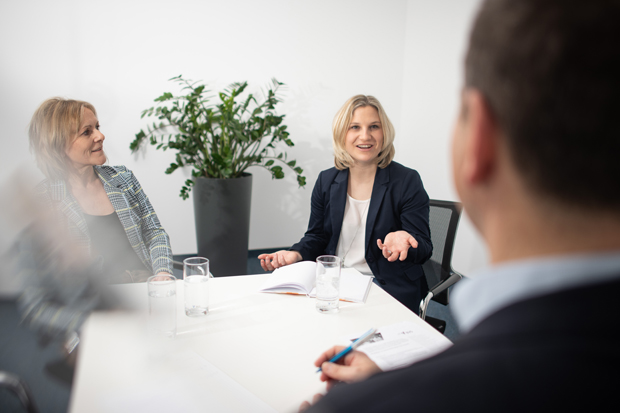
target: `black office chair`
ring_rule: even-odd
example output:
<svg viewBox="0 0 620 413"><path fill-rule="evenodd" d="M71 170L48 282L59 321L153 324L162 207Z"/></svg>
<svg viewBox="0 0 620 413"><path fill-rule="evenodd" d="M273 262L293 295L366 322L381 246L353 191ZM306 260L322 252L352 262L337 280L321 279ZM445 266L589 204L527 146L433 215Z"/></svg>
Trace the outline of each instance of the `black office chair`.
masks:
<svg viewBox="0 0 620 413"><path fill-rule="evenodd" d="M454 271L451 266L451 261L455 237L462 208L461 204L457 202L436 200L431 199L429 220L433 250L432 256L423 266L427 282L430 287L427 295L420 304L419 316L443 334L446 327L446 321L434 318L426 315L429 303L432 300L447 306L449 302L448 288L460 280L462 275Z"/></svg>
<svg viewBox="0 0 620 413"><path fill-rule="evenodd" d="M38 410L35 405L31 394L25 382L15 375L4 371L0 371L0 387L6 388L16 395L23 406L28 413L38 413Z"/></svg>

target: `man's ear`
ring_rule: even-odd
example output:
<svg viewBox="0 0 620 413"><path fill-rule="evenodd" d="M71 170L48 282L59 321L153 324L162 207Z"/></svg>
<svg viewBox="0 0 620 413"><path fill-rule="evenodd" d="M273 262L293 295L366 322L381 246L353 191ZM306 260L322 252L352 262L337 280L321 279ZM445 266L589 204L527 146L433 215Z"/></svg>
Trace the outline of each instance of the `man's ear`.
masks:
<svg viewBox="0 0 620 413"><path fill-rule="evenodd" d="M494 116L484 96L478 90L472 89L468 89L463 92L463 99L465 122L465 143L463 165L462 173L465 173L465 179L471 184L482 184L488 181L492 176L496 169L496 165L498 153L498 145L499 129Z"/></svg>

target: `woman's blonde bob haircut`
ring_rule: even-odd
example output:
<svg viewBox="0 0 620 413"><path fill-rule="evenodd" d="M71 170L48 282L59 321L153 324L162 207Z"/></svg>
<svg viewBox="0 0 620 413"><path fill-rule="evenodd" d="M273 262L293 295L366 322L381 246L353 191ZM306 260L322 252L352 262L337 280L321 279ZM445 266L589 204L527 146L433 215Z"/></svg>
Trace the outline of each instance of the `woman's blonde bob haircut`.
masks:
<svg viewBox="0 0 620 413"><path fill-rule="evenodd" d="M349 168L354 165L354 159L349 155L345 149L345 139L355 110L361 107L371 106L377 110L380 119L383 132L383 146L376 160L378 167L383 168L389 165L395 154L395 149L393 145L395 134L394 128L378 100L374 96L356 95L349 99L342 107L336 115L334 119L332 129L335 167L339 170L343 170Z"/></svg>
<svg viewBox="0 0 620 413"><path fill-rule="evenodd" d="M44 101L33 115L29 127L29 136L30 148L35 156L37 165L48 179L66 179L67 173L71 168L71 163L65 151L77 136L85 108L90 110L97 116L96 110L91 104L86 102L55 97Z"/></svg>

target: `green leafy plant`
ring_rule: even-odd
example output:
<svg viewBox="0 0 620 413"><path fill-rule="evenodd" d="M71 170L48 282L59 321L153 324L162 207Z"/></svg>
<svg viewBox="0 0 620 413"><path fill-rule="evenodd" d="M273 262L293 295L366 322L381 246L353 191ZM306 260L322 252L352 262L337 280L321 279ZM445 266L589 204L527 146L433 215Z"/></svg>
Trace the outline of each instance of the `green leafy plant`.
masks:
<svg viewBox="0 0 620 413"><path fill-rule="evenodd" d="M177 151L175 160L164 172L170 174L180 167L192 166L192 177L201 177L231 179L241 177L245 170L252 166L263 167L271 173L273 179L281 179L285 176L283 166L289 168L296 174L299 186L303 187L306 183L302 168L296 165L296 160L288 161L286 152L278 150L277 145L282 143L289 147L294 146L287 131L287 126L282 124L285 115L276 115L275 106L281 101L278 94L283 84L274 79L261 101L252 94L241 97L249 83L234 83L218 94L220 102L211 104L205 85L185 79L181 75L170 79L182 86L180 96L167 92L155 99L157 105L143 111L141 117L154 117L159 120L136 134L129 148L135 153L146 141L162 150L172 149ZM186 200L195 180L187 179L179 194Z"/></svg>

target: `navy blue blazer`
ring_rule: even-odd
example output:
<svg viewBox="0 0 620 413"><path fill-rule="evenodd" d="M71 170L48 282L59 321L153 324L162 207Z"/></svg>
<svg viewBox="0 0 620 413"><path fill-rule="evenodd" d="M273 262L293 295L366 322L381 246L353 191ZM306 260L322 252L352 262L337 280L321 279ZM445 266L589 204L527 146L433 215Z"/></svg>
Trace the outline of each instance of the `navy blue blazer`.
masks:
<svg viewBox="0 0 620 413"><path fill-rule="evenodd" d="M366 260L377 280L385 290L409 308L417 313L421 296L427 292L421 290L420 285L427 289L421 264L430 258L432 251L429 223L429 198L423 186L420 176L416 171L392 161L386 168L378 168L376 174L369 207L365 232ZM303 260L314 260L321 255L335 255L342 226L347 197L348 179L349 170L339 170L331 168L320 173L313 190L311 201L311 213L307 232L299 242L291 247L302 255ZM404 230L413 236L418 242L418 247L409 249L406 261L388 262L377 245L377 238L383 241L387 233Z"/></svg>

